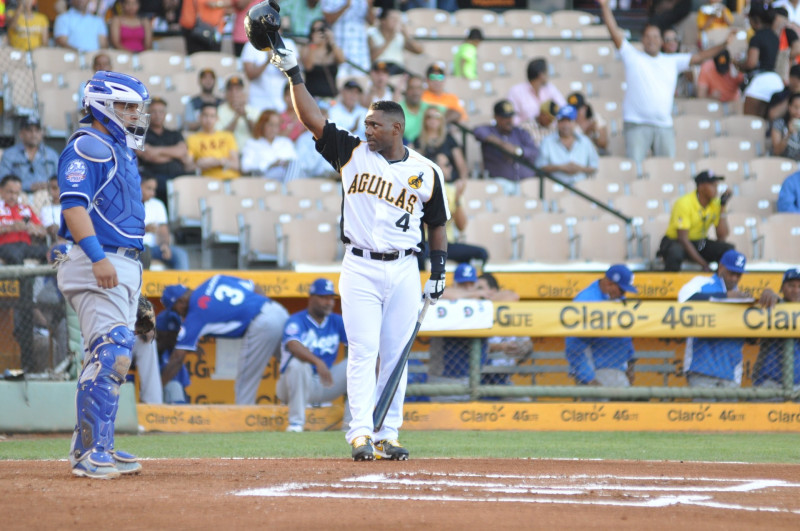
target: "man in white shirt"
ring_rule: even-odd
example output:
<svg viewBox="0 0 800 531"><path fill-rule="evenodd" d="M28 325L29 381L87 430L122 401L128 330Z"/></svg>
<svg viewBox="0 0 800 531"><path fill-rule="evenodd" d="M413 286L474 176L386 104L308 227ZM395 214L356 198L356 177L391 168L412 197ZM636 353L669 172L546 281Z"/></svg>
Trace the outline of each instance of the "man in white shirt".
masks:
<svg viewBox="0 0 800 531"><path fill-rule="evenodd" d="M145 212L145 233L143 240L145 248L150 251L151 258L163 262L167 267L177 270L189 270L189 260L186 251L170 243L170 234L168 226L168 218L166 208L163 202L155 197L157 185L157 180L154 175L143 172L141 182L142 196Z"/></svg>
<svg viewBox="0 0 800 531"><path fill-rule="evenodd" d="M352 134L362 139L365 139L364 120L367 112L366 108L358 103L364 91L357 81L353 80L349 80L343 86L339 96L338 102L330 108L328 119L339 127L347 130Z"/></svg>
<svg viewBox="0 0 800 531"><path fill-rule="evenodd" d="M272 52L260 51L248 42L242 50L241 58L245 74L249 81L249 91L248 104L260 111L272 109L280 113L285 112L286 106L282 96L286 78L280 71L269 63ZM283 37L284 47L297 53L297 47L293 40L287 37Z"/></svg>
<svg viewBox="0 0 800 531"><path fill-rule="evenodd" d="M661 31L658 26L647 24L642 33L643 51L639 51L625 39L623 31L619 28L609 5L609 0L598 0L604 21L625 65L625 79L627 86L623 101L623 116L626 145L626 156L640 164L652 149L653 156L675 157L675 141L672 117L675 90L679 73L716 55L727 47L727 42L694 54L681 53L671 54L660 53L663 42Z"/></svg>
<svg viewBox="0 0 800 531"><path fill-rule="evenodd" d="M50 201L40 209L40 221L45 228L51 241L57 240L57 234L60 227L61 212L60 195L60 190L57 176L53 176L48 179L47 188Z"/></svg>

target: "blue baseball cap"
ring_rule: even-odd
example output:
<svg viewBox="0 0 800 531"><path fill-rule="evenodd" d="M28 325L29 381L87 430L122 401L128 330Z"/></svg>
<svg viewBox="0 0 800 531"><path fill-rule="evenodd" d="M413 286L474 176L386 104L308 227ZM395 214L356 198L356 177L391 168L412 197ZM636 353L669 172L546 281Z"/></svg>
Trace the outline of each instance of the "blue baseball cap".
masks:
<svg viewBox="0 0 800 531"><path fill-rule="evenodd" d="M560 108L556 116L557 120L567 119L575 121L577 117L577 109L571 105L567 105L561 108Z"/></svg>
<svg viewBox="0 0 800 531"><path fill-rule="evenodd" d="M614 264L606 272L605 276L610 280L616 284L625 292L630 292L638 294L638 290L633 284L634 275L628 267L623 264Z"/></svg>
<svg viewBox="0 0 800 531"><path fill-rule="evenodd" d="M469 282L477 282L477 273L474 267L467 263L463 263L458 265L455 271L454 276L454 280L457 284Z"/></svg>
<svg viewBox="0 0 800 531"><path fill-rule="evenodd" d="M181 319L180 315L173 311L169 310L165 310L157 315L156 320L155 327L157 331L174 332L180 331L181 323Z"/></svg>
<svg viewBox="0 0 800 531"><path fill-rule="evenodd" d="M739 274L744 273L745 269L746 261L745 255L732 249L725 252L718 263L725 267L728 271Z"/></svg>
<svg viewBox="0 0 800 531"><path fill-rule="evenodd" d="M323 278L319 278L314 281L311 286L309 290L310 295L326 296L331 295L335 295L334 285L332 281L328 279Z"/></svg>
<svg viewBox="0 0 800 531"><path fill-rule="evenodd" d="M189 288L180 284L171 285L164 288L161 299L162 304L166 310L171 310L174 304L183 294L187 292Z"/></svg>
<svg viewBox="0 0 800 531"><path fill-rule="evenodd" d="M788 281L795 280L800 280L800 268L793 268L787 270L784 274L782 282L782 285Z"/></svg>

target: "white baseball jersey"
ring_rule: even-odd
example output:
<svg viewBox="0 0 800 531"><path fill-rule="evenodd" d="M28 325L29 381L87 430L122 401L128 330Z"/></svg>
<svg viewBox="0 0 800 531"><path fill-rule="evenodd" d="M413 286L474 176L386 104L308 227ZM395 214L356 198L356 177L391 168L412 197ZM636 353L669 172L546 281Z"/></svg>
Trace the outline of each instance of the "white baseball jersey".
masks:
<svg viewBox="0 0 800 531"><path fill-rule="evenodd" d="M367 143L328 122L316 144L316 148L341 175L344 195L344 201L341 226L342 241L364 250L379 252L390 252L411 249L419 252L422 239L422 222L432 226L443 225L450 218L441 170L435 163L406 147L406 155L402 160L389 162L381 154L369 150Z"/></svg>

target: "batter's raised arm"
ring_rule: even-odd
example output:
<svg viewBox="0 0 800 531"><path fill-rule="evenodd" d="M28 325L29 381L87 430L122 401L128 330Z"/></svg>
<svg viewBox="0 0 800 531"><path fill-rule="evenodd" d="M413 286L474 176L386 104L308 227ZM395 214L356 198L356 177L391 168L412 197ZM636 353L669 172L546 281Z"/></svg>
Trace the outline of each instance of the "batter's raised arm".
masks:
<svg viewBox="0 0 800 531"><path fill-rule="evenodd" d="M286 75L291 86L292 101L298 117L305 127L312 133L315 138L320 138L326 121L316 102L305 86L294 52L286 49L276 49L270 61Z"/></svg>

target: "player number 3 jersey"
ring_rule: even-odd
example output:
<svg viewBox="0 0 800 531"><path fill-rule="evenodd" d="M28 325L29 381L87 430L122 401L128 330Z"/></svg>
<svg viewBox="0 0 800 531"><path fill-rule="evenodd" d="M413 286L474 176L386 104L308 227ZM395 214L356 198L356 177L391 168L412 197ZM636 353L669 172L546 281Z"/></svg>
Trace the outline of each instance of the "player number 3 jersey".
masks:
<svg viewBox="0 0 800 531"><path fill-rule="evenodd" d="M316 144L317 149L341 175L344 197L342 224L342 241L367 251L384 252L409 249L421 250L419 246L422 239L421 222L433 226L444 225L450 216L443 190L442 172L436 164L411 149L406 148L406 155L402 160L389 162L379 153L370 151L366 143L328 122Z"/></svg>

